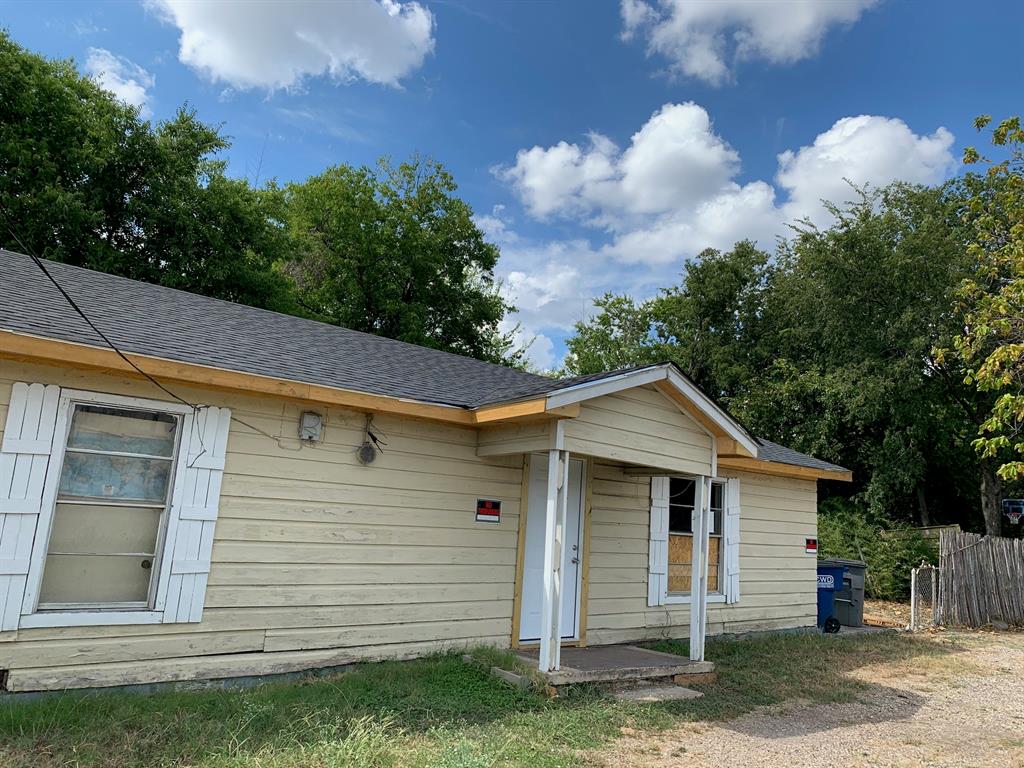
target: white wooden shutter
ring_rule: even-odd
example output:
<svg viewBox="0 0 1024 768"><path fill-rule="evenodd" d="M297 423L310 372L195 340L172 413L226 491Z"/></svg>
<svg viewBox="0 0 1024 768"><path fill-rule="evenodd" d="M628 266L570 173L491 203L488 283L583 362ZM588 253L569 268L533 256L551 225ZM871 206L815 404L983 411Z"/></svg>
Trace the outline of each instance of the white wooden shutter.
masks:
<svg viewBox="0 0 1024 768"><path fill-rule="evenodd" d="M231 413L228 408L206 407L186 419L189 429L187 445L183 446L182 455L185 466L178 476L181 481L173 495L171 524L168 531L168 543L164 551L170 562L168 583L163 604L163 623L197 622L201 620L211 560L214 530L217 517Z"/></svg>
<svg viewBox="0 0 1024 768"><path fill-rule="evenodd" d="M725 543L725 574L726 584L725 594L727 603L737 603L740 598L740 560L739 556L740 542L740 480L736 478L731 478L726 481L725 496L725 512L723 524L723 536Z"/></svg>
<svg viewBox="0 0 1024 768"><path fill-rule="evenodd" d="M40 516L44 485L52 446L61 389L55 385L29 384L18 382L13 385L0 452L0 631L18 629L27 580L33 544Z"/></svg>
<svg viewBox="0 0 1024 768"><path fill-rule="evenodd" d="M650 482L651 486L651 504L649 545L648 606L659 606L664 604L667 591L668 567L669 490L669 477L652 477Z"/></svg>

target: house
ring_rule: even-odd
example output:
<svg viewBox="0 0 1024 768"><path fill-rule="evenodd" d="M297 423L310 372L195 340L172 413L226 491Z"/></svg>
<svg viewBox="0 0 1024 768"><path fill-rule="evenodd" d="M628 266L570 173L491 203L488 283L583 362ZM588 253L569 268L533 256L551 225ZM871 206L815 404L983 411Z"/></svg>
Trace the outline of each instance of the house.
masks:
<svg viewBox="0 0 1024 768"><path fill-rule="evenodd" d="M0 262L0 677L7 690L24 691L232 677L295 671L482 643L514 648L538 643L541 670L557 669L562 644L596 645L665 637L691 637L692 657L702 659L704 634L811 625L815 623L815 557L806 545L816 537L816 481L850 479L845 469L754 437L674 366L659 365L572 379L556 380L341 328L51 262L40 263L119 353L86 322L33 259L3 250Z"/></svg>

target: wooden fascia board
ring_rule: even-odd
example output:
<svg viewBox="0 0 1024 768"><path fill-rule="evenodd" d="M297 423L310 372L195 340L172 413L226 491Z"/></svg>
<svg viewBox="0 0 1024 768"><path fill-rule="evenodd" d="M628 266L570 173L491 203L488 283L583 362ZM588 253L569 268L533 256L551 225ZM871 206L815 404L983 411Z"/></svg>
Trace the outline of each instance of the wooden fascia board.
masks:
<svg viewBox="0 0 1024 768"><path fill-rule="evenodd" d="M696 386L674 368L668 368L666 372L666 383L688 401L692 404L693 409L700 412L723 432L725 437L730 438L740 445L744 451L752 456L756 457L758 449L756 440L720 406L705 394Z"/></svg>
<svg viewBox="0 0 1024 768"><path fill-rule="evenodd" d="M472 426L477 423L474 412L462 408L382 396L184 362L126 352L128 358L148 374L161 381L175 382L237 393L270 395L299 401L353 408ZM105 371L142 379L141 375L110 349L0 330L0 358L52 364Z"/></svg>
<svg viewBox="0 0 1024 768"><path fill-rule="evenodd" d="M476 424L491 424L510 421L525 421L537 419L558 418L574 418L579 415L581 405L575 404L554 408L548 407L547 397L539 397L534 399L505 404L485 406L473 410Z"/></svg>
<svg viewBox="0 0 1024 768"><path fill-rule="evenodd" d="M667 397L685 414L694 420L704 428L706 432L714 436L717 442L718 454L727 453L733 453L753 457L746 447L737 440L719 424L712 420L702 411L694 406L692 402L671 383L667 380L656 382L654 386Z"/></svg>
<svg viewBox="0 0 1024 768"><path fill-rule="evenodd" d="M828 470L756 459L743 456L719 456L718 465L720 470L727 469L738 470L770 475L795 478L799 479L832 480L847 482L852 482L852 472L848 470Z"/></svg>

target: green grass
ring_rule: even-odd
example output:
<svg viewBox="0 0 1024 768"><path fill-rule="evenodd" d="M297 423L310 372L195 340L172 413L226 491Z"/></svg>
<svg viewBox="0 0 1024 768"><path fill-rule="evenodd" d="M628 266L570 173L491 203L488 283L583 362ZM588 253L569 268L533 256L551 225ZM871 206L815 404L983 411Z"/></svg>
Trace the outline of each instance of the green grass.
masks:
<svg viewBox="0 0 1024 768"><path fill-rule="evenodd" d="M446 768L521 766L542 768L580 764L580 751L598 748L619 736L621 728L662 729L682 721L731 719L757 707L797 698L823 702L852 700L869 685L844 674L864 664L900 664L923 657L942 658L954 648L901 635L890 634L865 637L835 638L801 635L709 643L707 656L718 664L719 682L706 688L702 699L651 705L613 703L596 687L577 687L555 700L509 686L490 676L488 668L514 663L508 654L490 649L476 650L469 664L458 653L411 661L362 665L346 675L287 684L270 684L247 690L180 692L145 696L119 693L68 694L58 698L0 704L0 766L103 766L107 768L153 768L161 766L296 768L415 766ZM666 641L652 646L675 653L685 653L685 645Z"/></svg>

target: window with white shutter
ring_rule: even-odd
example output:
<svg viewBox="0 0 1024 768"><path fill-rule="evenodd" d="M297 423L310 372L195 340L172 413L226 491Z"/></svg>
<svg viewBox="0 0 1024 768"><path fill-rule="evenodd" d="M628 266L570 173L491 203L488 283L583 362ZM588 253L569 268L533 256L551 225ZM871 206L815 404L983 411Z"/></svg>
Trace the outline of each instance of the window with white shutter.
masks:
<svg viewBox="0 0 1024 768"><path fill-rule="evenodd" d="M49 445L43 464L31 492L36 512L24 555L24 582L17 610L5 605L3 628L200 621L202 612L230 418L229 410L211 407L196 409L180 404L22 384L16 385L5 431L4 452L21 457L29 446L41 451L44 437ZM22 459L0 458L0 488L16 491ZM7 525L0 528L0 552L20 546ZM25 444L36 409L47 431L37 424L33 446ZM4 479L8 463L15 467L10 483ZM25 413L16 403L29 392ZM42 392L44 407L36 408L37 395Z"/></svg>
<svg viewBox="0 0 1024 768"><path fill-rule="evenodd" d="M692 576L693 518L698 500L698 477L651 477L651 507L648 605L653 606L669 603L689 602ZM714 479L711 484L708 553L708 593L710 602L736 603L739 599L739 479Z"/></svg>
<svg viewBox="0 0 1024 768"><path fill-rule="evenodd" d="M648 605L653 606L664 605L667 590L668 558L669 494L669 477L651 477L651 495L649 545Z"/></svg>
<svg viewBox="0 0 1024 768"><path fill-rule="evenodd" d="M726 603L733 604L739 602L740 596L740 559L739 555L740 541L740 480L736 478L731 478L726 481L725 490L725 513L723 517L723 538L725 542L724 573Z"/></svg>
<svg viewBox="0 0 1024 768"><path fill-rule="evenodd" d="M20 383L13 384L0 451L0 632L18 629L30 567L33 543L41 514L44 489L52 446L60 393L60 387Z"/></svg>

